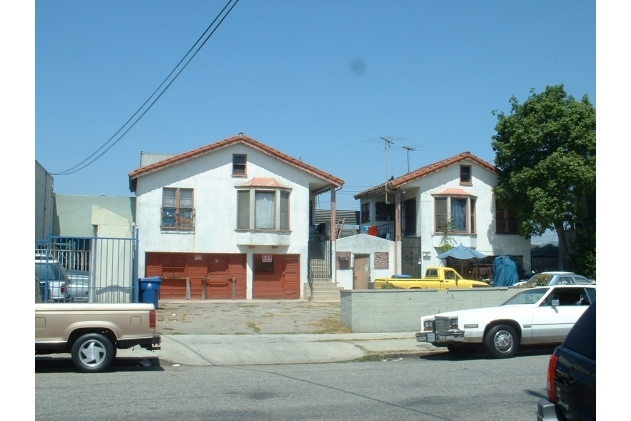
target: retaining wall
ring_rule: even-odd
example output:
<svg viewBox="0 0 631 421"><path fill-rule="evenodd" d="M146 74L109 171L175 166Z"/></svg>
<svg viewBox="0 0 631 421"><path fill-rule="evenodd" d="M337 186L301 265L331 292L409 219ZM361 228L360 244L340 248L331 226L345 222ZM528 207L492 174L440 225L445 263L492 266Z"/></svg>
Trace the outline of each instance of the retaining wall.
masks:
<svg viewBox="0 0 631 421"><path fill-rule="evenodd" d="M343 326L348 327L355 333L414 332L421 329L420 322L421 316L456 310L497 306L518 293L520 289L504 288L465 288L445 290L425 289L351 290L341 290L341 322Z"/></svg>

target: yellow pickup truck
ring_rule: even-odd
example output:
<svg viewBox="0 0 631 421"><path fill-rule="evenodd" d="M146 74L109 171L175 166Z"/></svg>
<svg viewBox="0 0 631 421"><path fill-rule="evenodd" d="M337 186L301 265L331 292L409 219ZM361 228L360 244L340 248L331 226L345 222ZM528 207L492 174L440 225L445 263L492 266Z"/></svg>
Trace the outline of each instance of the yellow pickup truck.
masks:
<svg viewBox="0 0 631 421"><path fill-rule="evenodd" d="M395 276L388 278L379 278L375 280L374 287L376 289L398 288L405 289L439 289L462 288L485 287L490 287L486 282L464 279L456 270L446 267L428 267L425 272L425 276L421 279L417 278L401 277Z"/></svg>

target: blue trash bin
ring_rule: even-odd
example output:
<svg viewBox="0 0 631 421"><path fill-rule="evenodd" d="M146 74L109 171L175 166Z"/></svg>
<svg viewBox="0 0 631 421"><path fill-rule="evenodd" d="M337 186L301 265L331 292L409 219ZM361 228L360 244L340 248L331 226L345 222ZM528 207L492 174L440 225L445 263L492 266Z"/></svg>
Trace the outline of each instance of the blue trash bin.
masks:
<svg viewBox="0 0 631 421"><path fill-rule="evenodd" d="M156 276L157 277L153 277L143 278L139 279L141 295L141 302L146 303L154 304L154 308L158 310L158 304L160 287L162 280L161 278Z"/></svg>

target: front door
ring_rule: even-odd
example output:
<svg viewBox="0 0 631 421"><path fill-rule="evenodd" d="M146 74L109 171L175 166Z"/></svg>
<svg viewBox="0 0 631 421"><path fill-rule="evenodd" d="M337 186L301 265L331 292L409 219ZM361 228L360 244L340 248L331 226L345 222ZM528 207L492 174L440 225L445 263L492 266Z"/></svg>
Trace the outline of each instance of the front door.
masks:
<svg viewBox="0 0 631 421"><path fill-rule="evenodd" d="M361 254L354 254L354 262L353 273L354 277L353 282L353 289L368 289L368 285L370 278L369 255Z"/></svg>

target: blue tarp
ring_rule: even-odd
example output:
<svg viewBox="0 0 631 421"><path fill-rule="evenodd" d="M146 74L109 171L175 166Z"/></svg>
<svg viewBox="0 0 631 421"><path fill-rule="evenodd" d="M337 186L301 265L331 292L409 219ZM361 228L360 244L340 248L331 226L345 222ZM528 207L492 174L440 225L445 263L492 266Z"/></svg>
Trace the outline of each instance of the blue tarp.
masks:
<svg viewBox="0 0 631 421"><path fill-rule="evenodd" d="M495 258L493 265L493 281L492 286L494 287L511 286L519 281L519 276L517 266L512 256L506 255L508 256L499 256Z"/></svg>

